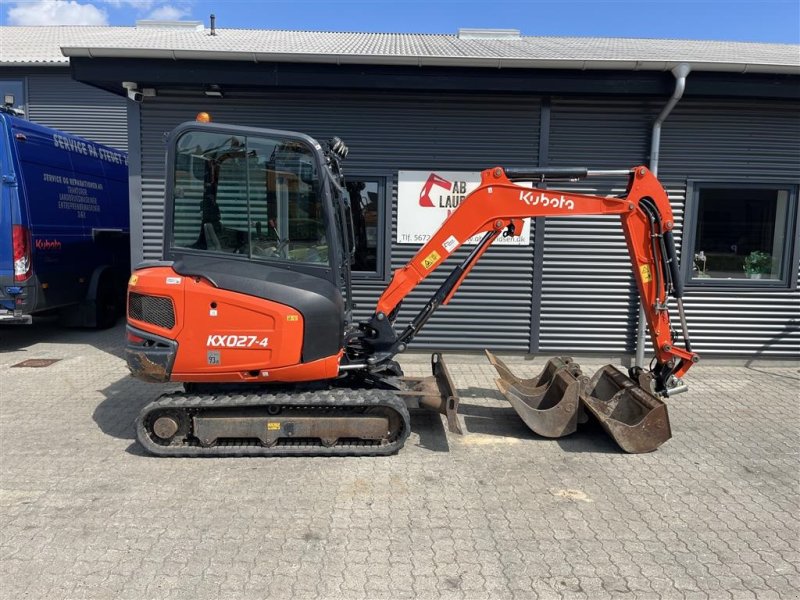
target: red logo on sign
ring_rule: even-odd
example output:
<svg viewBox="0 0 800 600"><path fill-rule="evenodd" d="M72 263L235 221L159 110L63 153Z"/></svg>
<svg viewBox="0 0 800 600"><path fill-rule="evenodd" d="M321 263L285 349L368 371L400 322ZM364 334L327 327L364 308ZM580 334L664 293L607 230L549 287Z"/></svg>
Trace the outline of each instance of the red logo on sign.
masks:
<svg viewBox="0 0 800 600"><path fill-rule="evenodd" d="M449 190L452 188L451 182L441 177L435 173L431 173L426 182L421 190L419 200L419 205L423 207L433 207L435 206L430 197L430 193L435 185L436 186Z"/></svg>

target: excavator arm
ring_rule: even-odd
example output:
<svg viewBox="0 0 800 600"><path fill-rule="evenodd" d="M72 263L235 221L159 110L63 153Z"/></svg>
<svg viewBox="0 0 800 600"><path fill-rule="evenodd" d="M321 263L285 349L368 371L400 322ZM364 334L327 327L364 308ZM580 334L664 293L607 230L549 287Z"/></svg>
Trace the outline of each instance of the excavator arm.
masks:
<svg viewBox="0 0 800 600"><path fill-rule="evenodd" d="M593 171L585 169L505 169L498 167L482 171L480 186L467 196L430 239L405 266L395 271L393 278L379 299L375 312L369 321L361 325L360 345L367 350L365 354L367 364L379 365L405 349L439 305L447 303L481 256L496 238L520 231L523 219L530 217L601 215L619 215L631 260L632 270L642 302L656 358L656 366L651 370L657 392L664 396L686 390L680 379L699 358L691 350L682 303L683 292L673 238L674 219L667 195L657 178L644 166L624 171ZM427 304L402 333L396 334L393 325L400 304L415 287L436 269L467 240L478 234L483 234L481 241L451 273ZM628 176L627 192L622 197L604 197L520 186L515 181L573 180L592 176ZM676 343L667 304L670 295L676 299L682 327L683 348Z"/></svg>

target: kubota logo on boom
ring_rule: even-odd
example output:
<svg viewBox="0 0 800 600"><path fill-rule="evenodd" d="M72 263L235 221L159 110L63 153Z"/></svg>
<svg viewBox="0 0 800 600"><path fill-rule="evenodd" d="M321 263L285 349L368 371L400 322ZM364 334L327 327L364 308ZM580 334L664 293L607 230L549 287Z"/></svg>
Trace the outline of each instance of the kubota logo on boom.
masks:
<svg viewBox="0 0 800 600"><path fill-rule="evenodd" d="M529 205L536 206L540 204L545 207L564 208L568 210L574 210L574 201L567 199L563 196L548 198L542 191L535 195L534 191L521 191L519 199Z"/></svg>

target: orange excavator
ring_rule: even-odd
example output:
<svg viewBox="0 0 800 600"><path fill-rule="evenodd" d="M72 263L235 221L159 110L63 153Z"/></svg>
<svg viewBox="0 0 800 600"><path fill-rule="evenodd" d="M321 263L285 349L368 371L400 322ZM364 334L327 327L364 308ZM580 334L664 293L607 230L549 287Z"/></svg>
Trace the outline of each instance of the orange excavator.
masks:
<svg viewBox="0 0 800 600"><path fill-rule="evenodd" d="M610 172L573 168L491 168L482 172L480 185L466 197L408 263L396 271L368 321L354 321L350 270L357 248L364 247L364 216L357 186L346 186L341 167L348 150L338 137L323 145L305 135L291 132L189 121L177 127L168 138L163 260L140 264L129 279L126 359L133 375L149 382L182 382L183 391L166 394L144 407L136 421L137 439L150 453L166 456L387 455L401 449L410 432L410 409L429 408L446 416L450 431L461 433L456 389L441 354L433 354L431 377L404 377L395 355L404 352L439 306L448 303L477 261L498 237L519 234L527 217L594 215L619 215L655 353L650 371L632 367L627 374L609 365L589 379L569 357L554 357L536 378L518 379L499 358L486 351L498 372L497 385L526 424L537 434L554 438L574 432L581 422L595 417L626 452L651 452L671 436L664 398L688 389L681 379L698 358L691 350L681 298L683 293L672 232L674 221L666 193L654 175L644 166ZM481 239L453 269L421 311L402 330L395 327L400 305L410 292L476 234ZM627 192L619 197L601 197L527 186L601 176L627 178ZM670 322L669 295L674 299L680 316L682 347Z"/></svg>

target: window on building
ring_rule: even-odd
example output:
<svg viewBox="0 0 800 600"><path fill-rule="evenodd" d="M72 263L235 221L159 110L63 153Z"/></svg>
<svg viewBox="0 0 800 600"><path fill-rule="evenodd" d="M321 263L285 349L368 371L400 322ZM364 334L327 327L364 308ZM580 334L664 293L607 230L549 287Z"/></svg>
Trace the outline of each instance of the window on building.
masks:
<svg viewBox="0 0 800 600"><path fill-rule="evenodd" d="M352 269L355 277L384 277L385 205L385 179L372 177L347 176L347 191L349 192L354 226L356 252Z"/></svg>
<svg viewBox="0 0 800 600"><path fill-rule="evenodd" d="M749 184L727 185L705 183L695 185L687 207L684 252L684 262L690 262L689 283L700 285L787 285L789 281L797 198L795 189L791 186L769 185L757 186Z"/></svg>
<svg viewBox="0 0 800 600"><path fill-rule="evenodd" d="M22 80L14 80L0 79L0 101L4 106L25 111L24 85Z"/></svg>

